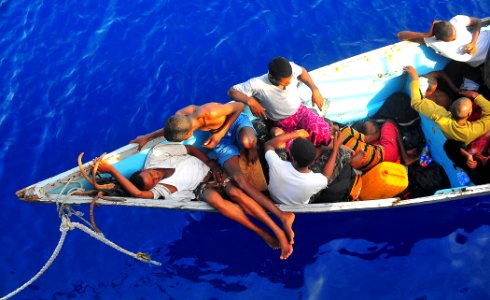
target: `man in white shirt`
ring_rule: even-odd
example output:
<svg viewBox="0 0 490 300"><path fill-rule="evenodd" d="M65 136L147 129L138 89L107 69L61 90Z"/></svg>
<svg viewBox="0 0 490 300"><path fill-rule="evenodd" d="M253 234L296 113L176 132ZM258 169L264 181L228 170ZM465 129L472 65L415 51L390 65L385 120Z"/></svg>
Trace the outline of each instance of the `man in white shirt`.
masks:
<svg viewBox="0 0 490 300"><path fill-rule="evenodd" d="M490 45L490 26L481 27L482 23L479 18L470 17L462 15L458 15L447 21L434 21L428 33L423 33L408 31L400 31L397 36L401 40L407 40L416 42L421 44L425 44L429 47L433 48L437 53L452 60L466 63L468 67L465 68L461 88L467 90L478 90L483 80L481 75ZM467 26L473 26L472 33L468 30Z"/></svg>
<svg viewBox="0 0 490 300"><path fill-rule="evenodd" d="M305 129L309 134L308 138L315 146L326 145L330 142L329 126L322 117L317 114L303 104L299 96L298 85L300 81L310 88L312 92L312 101L319 109L326 110L323 106L325 102L318 88L305 68L287 60L285 57L276 57L269 62L267 74L252 78L242 83L235 85L229 89L228 96L235 101L243 103L249 106L253 114L258 117L263 117L273 123L272 125L280 128L287 132L291 132L298 129Z"/></svg>
<svg viewBox="0 0 490 300"><path fill-rule="evenodd" d="M328 182L331 177L335 164L335 160L342 142L337 132L334 136L332 153L328 160L322 173L314 173L308 167L314 160L316 156L317 150L310 141L306 139L309 135L306 131L301 129L275 137L265 143L264 148L266 152L265 157L269 166L269 184L268 188L272 199L278 203L293 205L300 205L309 203L310 197L328 186ZM275 149L283 147L289 142L289 152L292 162L284 161L276 154Z"/></svg>
<svg viewBox="0 0 490 300"><path fill-rule="evenodd" d="M126 191L134 197L151 199L170 198L177 200L186 200L195 199L208 202L225 216L235 221L256 233L273 249L281 249L281 259L287 259L293 252L292 245L285 233L269 216L263 208L228 179L225 179L221 169L216 161L210 159L196 147L174 143L169 144L159 144L152 148L148 155L143 169L133 174L129 180L122 175L114 166L104 161L100 163L98 170L102 173L111 173ZM256 225L245 215L244 210L269 227L276 237L271 236L267 231ZM241 206L240 207L222 197L226 195Z"/></svg>
<svg viewBox="0 0 490 300"><path fill-rule="evenodd" d="M464 62L473 67L477 67L483 64L490 45L490 27L481 28L481 20L477 18L462 15L458 15L447 21L434 21L428 33L423 33L408 31L400 31L397 36L401 40L407 40L416 42L421 44L425 44L433 49L438 53L453 60ZM468 26L474 26L471 33L467 28Z"/></svg>

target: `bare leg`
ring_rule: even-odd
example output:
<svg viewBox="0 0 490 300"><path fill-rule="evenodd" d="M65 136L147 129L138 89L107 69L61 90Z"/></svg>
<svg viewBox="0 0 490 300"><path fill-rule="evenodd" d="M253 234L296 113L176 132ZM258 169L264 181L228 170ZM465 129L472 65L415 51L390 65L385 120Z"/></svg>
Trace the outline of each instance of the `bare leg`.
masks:
<svg viewBox="0 0 490 300"><path fill-rule="evenodd" d="M228 218L238 223L251 230L261 237L271 248L275 249L279 249L280 246L278 240L270 235L268 232L254 224L237 205L225 199L215 190L210 188L204 192L204 197L208 203L217 209L221 213Z"/></svg>
<svg viewBox="0 0 490 300"><path fill-rule="evenodd" d="M295 217L293 213L289 212L283 212L267 197L250 184L244 177L240 169L239 164L239 160L237 156L233 156L224 163L224 168L227 174L229 175L233 182L249 196L262 206L265 210L269 211L277 217L281 221L283 228L289 239L289 241L292 245L294 242L294 233L292 229L292 225Z"/></svg>
<svg viewBox="0 0 490 300"><path fill-rule="evenodd" d="M277 226L275 222L271 219L267 213L260 205L232 183L229 183L226 187L226 192L232 200L236 201L244 210L248 212L254 217L263 223L273 231L277 238L279 242L281 249L281 259L286 259L290 256L293 251L293 247L289 242L286 235L281 228Z"/></svg>
<svg viewBox="0 0 490 300"><path fill-rule="evenodd" d="M258 158L258 153L256 148L257 140L256 136L255 135L254 129L250 127L244 127L240 130L239 134L239 138L241 143L244 147L246 151L247 155L247 159L249 164L253 164Z"/></svg>

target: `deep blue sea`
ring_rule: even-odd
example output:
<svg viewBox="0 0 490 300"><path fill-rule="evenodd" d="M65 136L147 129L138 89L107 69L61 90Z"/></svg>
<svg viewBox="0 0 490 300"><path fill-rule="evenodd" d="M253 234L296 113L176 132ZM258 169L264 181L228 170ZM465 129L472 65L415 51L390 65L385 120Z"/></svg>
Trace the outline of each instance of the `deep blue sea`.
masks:
<svg viewBox="0 0 490 300"><path fill-rule="evenodd" d="M0 181L2 185L0 224L0 298L17 288L37 273L51 255L60 237L59 220L55 206L20 202L15 195L15 191L75 166L78 154L84 151L86 160L122 146L138 135L160 128L167 117L185 104L228 101L226 93L231 85L266 72L267 61L276 56L285 56L310 70L396 41L396 33L401 30L427 31L433 19L448 19L457 14L486 17L490 11L490 2L478 0L455 1L447 0L353 0L345 1L323 0L256 1L230 0L82 1L0 0ZM132 251L147 252L164 266L150 266L119 253L78 230L70 231L59 256L43 276L13 299L490 299L490 201L486 198L478 204L464 201L424 207L380 211L297 216L294 254L286 261L279 261L279 252L270 249L252 233L215 213L193 213L157 209L105 207L96 208L95 219L107 238ZM81 211L87 213L87 207L77 207Z"/></svg>

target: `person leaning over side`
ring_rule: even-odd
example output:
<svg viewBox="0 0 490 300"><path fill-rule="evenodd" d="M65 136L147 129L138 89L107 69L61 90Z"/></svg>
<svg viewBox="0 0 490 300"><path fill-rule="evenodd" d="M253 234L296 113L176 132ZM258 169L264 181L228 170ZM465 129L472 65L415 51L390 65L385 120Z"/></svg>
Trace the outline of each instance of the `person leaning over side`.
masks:
<svg viewBox="0 0 490 300"><path fill-rule="evenodd" d="M432 24L428 33L424 33L409 31L400 31L396 36L401 40L406 40L416 42L420 44L424 44L432 48L440 54L448 58L456 61L465 62L474 67L481 65L484 61L490 44L490 32L481 32L482 21L478 18L458 15L447 21L435 20ZM467 26L473 26L472 33L468 30Z"/></svg>
<svg viewBox="0 0 490 300"><path fill-rule="evenodd" d="M427 45L435 50L435 52L452 60L466 63L467 66L464 72L464 80L461 88L464 89L478 90L479 86L482 81L481 70L485 62L490 44L490 26L482 28L482 21L478 18L458 15L447 21L443 21L437 20L433 22L428 33L424 33L409 31L401 31L396 36L401 40L408 40ZM471 25L473 28L471 32L466 28Z"/></svg>

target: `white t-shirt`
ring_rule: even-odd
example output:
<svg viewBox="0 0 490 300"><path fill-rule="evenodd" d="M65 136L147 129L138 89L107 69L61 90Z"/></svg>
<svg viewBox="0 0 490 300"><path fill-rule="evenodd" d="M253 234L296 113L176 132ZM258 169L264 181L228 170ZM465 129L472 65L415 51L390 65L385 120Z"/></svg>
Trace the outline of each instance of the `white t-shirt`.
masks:
<svg viewBox="0 0 490 300"><path fill-rule="evenodd" d="M264 154L269 166L269 177L270 177L268 189L273 200L278 203L290 205L306 204L309 203L310 197L328 186L328 179L323 174L311 172L307 173L302 173L296 170L290 162L284 161L273 150L269 150Z"/></svg>
<svg viewBox="0 0 490 300"><path fill-rule="evenodd" d="M302 103L299 96L298 87L298 81L297 77L301 75L303 68L292 62L290 62L292 69L292 77L290 85L285 88L287 89L282 89L272 84L268 78L268 73L258 77L252 78L245 82L233 86L233 88L241 92L250 97L254 97L263 105L266 110L265 112L268 118L274 121L278 121L286 118L294 114L298 109Z"/></svg>
<svg viewBox="0 0 490 300"><path fill-rule="evenodd" d="M465 53L464 48L471 42L473 34L466 28L470 23L470 17L462 15L458 15L449 20L449 21L454 27L456 31L456 38L454 41L448 42L437 40L435 36L424 38L426 45L434 49L439 54L456 61L469 63L468 64L473 67L477 67L483 63L490 45L490 28L489 26L481 28L479 36L476 44L477 52L473 55Z"/></svg>
<svg viewBox="0 0 490 300"><path fill-rule="evenodd" d="M188 154L184 145L173 143L169 144L158 144L150 151L145 162L144 169L159 168L174 168L175 172L170 177L162 179L155 187L150 190L156 199L170 195L168 190L162 183L174 186L178 190L171 195L172 198L178 200L189 200L195 198L193 191L202 181L208 173L210 169L206 164L197 158Z"/></svg>

